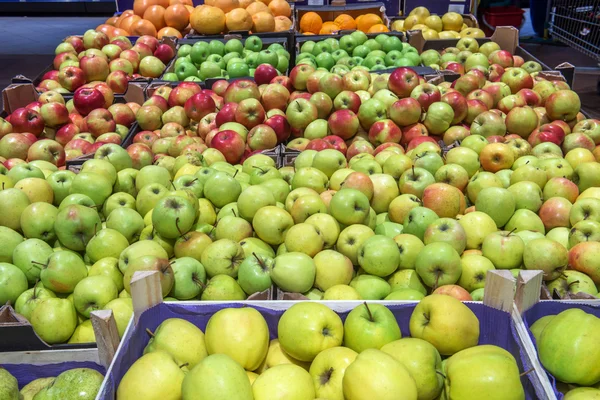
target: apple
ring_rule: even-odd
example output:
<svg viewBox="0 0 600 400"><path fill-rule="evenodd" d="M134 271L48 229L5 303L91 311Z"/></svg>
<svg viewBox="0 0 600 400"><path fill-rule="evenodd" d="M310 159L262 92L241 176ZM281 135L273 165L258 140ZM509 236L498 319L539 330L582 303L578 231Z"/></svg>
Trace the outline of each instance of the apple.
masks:
<svg viewBox="0 0 600 400"><path fill-rule="evenodd" d="M570 90L559 90L549 95L544 104L549 118L552 120L556 120L569 121L574 119L579 111L581 106L579 96L574 92Z"/></svg>
<svg viewBox="0 0 600 400"><path fill-rule="evenodd" d="M286 110L286 117L288 122L293 129L303 130L313 121L318 118L318 111L315 105L308 100L302 98L298 98L290 102Z"/></svg>
<svg viewBox="0 0 600 400"><path fill-rule="evenodd" d="M406 67L397 68L389 77L388 84L389 91L390 90L400 98L413 97L411 94L414 89L419 85L419 76L413 69Z"/></svg>

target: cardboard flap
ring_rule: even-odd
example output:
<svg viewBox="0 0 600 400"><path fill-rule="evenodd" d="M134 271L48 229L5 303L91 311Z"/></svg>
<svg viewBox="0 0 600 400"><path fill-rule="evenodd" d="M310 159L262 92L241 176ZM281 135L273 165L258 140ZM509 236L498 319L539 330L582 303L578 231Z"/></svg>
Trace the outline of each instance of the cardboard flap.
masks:
<svg viewBox="0 0 600 400"><path fill-rule="evenodd" d="M144 94L147 83L145 82L138 82L132 81L128 83L128 87L124 95L126 102L132 102L142 105L145 101L145 96Z"/></svg>
<svg viewBox="0 0 600 400"><path fill-rule="evenodd" d="M498 26L492 35L491 38L492 41L497 43L502 49L514 53L516 49L519 45L519 31L517 28L510 26Z"/></svg>
<svg viewBox="0 0 600 400"><path fill-rule="evenodd" d="M19 108L24 107L28 104L37 100L38 96L36 90L32 83L24 83L20 84L10 84L2 93L4 105L4 109L7 113L11 113Z"/></svg>
<svg viewBox="0 0 600 400"><path fill-rule="evenodd" d="M558 71L541 71L537 73L537 77L544 78L542 79L553 81L561 81L566 82L566 80L564 76Z"/></svg>
<svg viewBox="0 0 600 400"><path fill-rule="evenodd" d="M17 313L15 311L9 304L0 307L0 325L5 327L8 326L13 326L30 325L29 321L24 317Z"/></svg>

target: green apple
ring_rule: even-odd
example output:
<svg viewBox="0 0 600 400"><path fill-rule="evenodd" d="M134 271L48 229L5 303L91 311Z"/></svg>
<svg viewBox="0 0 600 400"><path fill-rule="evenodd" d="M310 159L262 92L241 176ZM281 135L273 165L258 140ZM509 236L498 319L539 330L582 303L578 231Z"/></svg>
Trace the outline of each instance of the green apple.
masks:
<svg viewBox="0 0 600 400"><path fill-rule="evenodd" d="M519 368L512 354L500 347L492 345L482 345L460 351L445 361L444 372L447 377L444 390L448 398L461 397L465 395L472 398L509 399L525 399L525 393L521 382Z"/></svg>
<svg viewBox="0 0 600 400"><path fill-rule="evenodd" d="M379 349L386 344L392 342L401 338L401 333L396 318L388 308L380 304L373 304L369 305L365 303L354 308L348 315L344 323L344 345L358 353L362 353L365 349Z"/></svg>
<svg viewBox="0 0 600 400"><path fill-rule="evenodd" d="M380 277L366 274L356 276L350 283L350 286L354 288L364 300L381 300L390 294L391 290L390 284Z"/></svg>
<svg viewBox="0 0 600 400"><path fill-rule="evenodd" d="M105 310L111 310L115 319L120 339L122 338L129 323L133 315L133 306L131 298L116 298L107 303L104 307Z"/></svg>
<svg viewBox="0 0 600 400"><path fill-rule="evenodd" d="M49 290L44 288L42 283L38 282L33 288L26 290L20 295L18 297L15 304L15 311L23 316L30 321L32 311L35 309L40 302L48 298L55 298L56 296L53 292Z"/></svg>
<svg viewBox="0 0 600 400"><path fill-rule="evenodd" d="M354 351L345 347L334 347L323 351L317 355L311 364L309 372L314 383L315 391L315 395L319 398L325 398L333 400L344 400L342 381L346 370L351 363L355 360L358 354Z"/></svg>
<svg viewBox="0 0 600 400"><path fill-rule="evenodd" d="M12 375L5 369L0 369L0 394L3 399L10 400L18 400L23 399L19 391L18 382L16 378Z"/></svg>
<svg viewBox="0 0 600 400"><path fill-rule="evenodd" d="M268 206L276 206L276 201L274 196L265 185L255 185L248 188L241 193L237 201L239 213L240 217L245 219L251 223L257 211L262 208Z"/></svg>
<svg viewBox="0 0 600 400"><path fill-rule="evenodd" d="M226 354L247 370L256 370L266 357L269 344L269 330L265 319L256 309L249 307L243 308L226 308L216 312L209 320L205 332L205 341L208 354Z"/></svg>
<svg viewBox="0 0 600 400"><path fill-rule="evenodd" d="M119 257L119 269L121 273L125 274L131 262L142 256L155 256L159 258L169 258L167 253L160 244L152 240L141 240L132 244L122 251Z"/></svg>
<svg viewBox="0 0 600 400"><path fill-rule="evenodd" d="M358 257L358 264L368 273L376 276L383 277L390 275L396 270L400 262L401 256L397 245L394 240L386 236L380 235L376 235L367 239L363 244L359 250Z"/></svg>
<svg viewBox="0 0 600 400"><path fill-rule="evenodd" d="M56 238L54 230L54 224L59 210L51 204L43 202L36 202L26 207L22 212L20 222L23 233L27 238L35 238L43 240L51 244Z"/></svg>
<svg viewBox="0 0 600 400"><path fill-rule="evenodd" d="M88 271L85 264L80 256L76 253L69 251L57 251L50 255L46 263L43 267L40 274L40 279L46 288L56 293L62 293L67 294L72 293L79 282L88 276Z"/></svg>
<svg viewBox="0 0 600 400"><path fill-rule="evenodd" d="M390 290L393 292L402 289L409 289L417 291L424 295L427 295L427 290L422 283L417 273L414 269L399 269L392 275L388 278L387 282L390 286Z"/></svg>
<svg viewBox="0 0 600 400"><path fill-rule="evenodd" d="M0 241L3 245L0 248L0 262L12 263L13 259L13 254L14 248L24 240L22 236L17 232L9 228L4 226L0 226Z"/></svg>
<svg viewBox="0 0 600 400"><path fill-rule="evenodd" d="M451 355L470 347L477 346L479 339L479 321L475 315L465 304L453 297L445 295L434 294L426 297L417 304L410 318L410 329L411 337L425 340L433 345L441 355ZM448 330L451 325L452 329Z"/></svg>
<svg viewBox="0 0 600 400"><path fill-rule="evenodd" d="M116 258L120 256L121 252L129 246L129 242L126 237L121 234L120 232L113 229L106 228L99 231L91 238L86 247L86 253L92 264L99 260L106 257L112 257Z"/></svg>
<svg viewBox="0 0 600 400"><path fill-rule="evenodd" d="M203 252L201 256L201 261L204 266L208 276L213 277L217 275L224 274L228 275L232 277L237 277L239 266L244 259L245 255L239 243L229 239L220 239L208 245Z"/></svg>
<svg viewBox="0 0 600 400"><path fill-rule="evenodd" d="M9 302L14 305L20 295L26 291L28 287L28 282L27 277L23 271L17 267L11 264L3 262L0 262L0 304L5 304Z"/></svg>
<svg viewBox="0 0 600 400"><path fill-rule="evenodd" d="M483 289L485 286L487 272L495 269L494 264L487 258L483 256L475 254L466 254L461 259L462 272L459 280L457 284L470 292L472 292L477 289Z"/></svg>
<svg viewBox="0 0 600 400"><path fill-rule="evenodd" d="M30 285L33 285L39 279L42 267L53 253L53 249L44 241L37 239L27 239L15 247L13 253L13 264L21 270L25 275Z"/></svg>
<svg viewBox="0 0 600 400"><path fill-rule="evenodd" d="M206 348L204 334L198 327L186 320L178 318L169 318L162 322L155 331L148 344L144 350L144 354L162 351L166 352L175 360L178 365L187 365L188 369L191 369L209 355Z"/></svg>
<svg viewBox="0 0 600 400"><path fill-rule="evenodd" d="M181 398L184 388L182 384L186 375L180 366L173 358L170 354L164 351L156 351L145 354L136 360L126 372L118 386L116 395L120 398L136 397L147 398ZM191 377L191 371L186 377ZM233 366L238 366L234 362Z"/></svg>
<svg viewBox="0 0 600 400"><path fill-rule="evenodd" d="M561 297L565 297L568 294L576 294L580 292L589 294L595 297L598 293L596 286L591 278L585 274L578 271L566 270L561 276L547 284L548 290L552 293L557 292Z"/></svg>
<svg viewBox="0 0 600 400"><path fill-rule="evenodd" d="M101 222L97 211L87 207L79 205L71 205L61 210L57 215L54 228L57 236L61 243L70 250L79 251L85 250L88 243L92 238L101 228Z"/></svg>
<svg viewBox="0 0 600 400"><path fill-rule="evenodd" d="M343 324L340 318L336 313L326 306L319 303L304 302L295 304L285 311L281 317L278 324L278 336L282 349L291 356L301 361L313 361L318 354L327 349L341 345L343 337Z"/></svg>
<svg viewBox="0 0 600 400"><path fill-rule="evenodd" d="M278 245L283 243L286 232L294 223L292 216L287 211L275 206L267 206L259 209L256 213L253 219L253 229L258 237L265 242L271 245Z"/></svg>
<svg viewBox="0 0 600 400"><path fill-rule="evenodd" d="M118 294L117 288L111 279L105 276L88 276L77 283L73 292L73 304L79 313L88 318L92 311L100 310L109 302L117 298Z"/></svg>
<svg viewBox="0 0 600 400"><path fill-rule="evenodd" d="M316 269L314 260L309 256L303 253L297 252L289 252L277 256L274 260L271 275L272 281L281 289L288 292L301 293L308 291L313 286L316 274Z"/></svg>
<svg viewBox="0 0 600 400"><path fill-rule="evenodd" d="M403 223L404 228L403 233L413 235L423 241L426 229L433 222L438 219L437 214L431 209L419 206L411 209L406 216Z"/></svg>
<svg viewBox="0 0 600 400"><path fill-rule="evenodd" d="M504 229L508 231L513 231L517 233L525 230L534 232L538 233L542 236L546 233L544 225L540 217L534 212L530 210L526 209L517 209L511 218L505 226Z"/></svg>
<svg viewBox="0 0 600 400"><path fill-rule="evenodd" d="M485 213L477 211L473 211L464 215L459 221L467 235L467 249L479 249L483 241L488 234L497 231L496 225L493 219ZM509 231L508 227L505 228Z"/></svg>
<svg viewBox="0 0 600 400"><path fill-rule="evenodd" d="M275 253L272 247L260 239L252 237L247 238L239 242L242 247L245 255L245 259L252 256L255 252L258 255L265 256L271 258L275 258Z"/></svg>
<svg viewBox="0 0 600 400"><path fill-rule="evenodd" d="M543 203L543 196L542 191L536 183L529 181L520 181L522 182L517 182L509 186L508 190L513 194L515 201L515 209L526 209L537 212Z"/></svg>
<svg viewBox="0 0 600 400"><path fill-rule="evenodd" d="M442 374L442 362L441 357L436 348L425 340L414 338L404 338L384 345L380 350L392 356L406 368L415 382L418 394L418 399L423 400L432 400L438 397L444 385L444 378Z"/></svg>
<svg viewBox="0 0 600 400"><path fill-rule="evenodd" d="M77 314L72 302L68 299L50 298L46 298L38 303L31 313L30 321L37 335L48 344L66 343L75 330L77 325Z"/></svg>
<svg viewBox="0 0 600 400"><path fill-rule="evenodd" d="M114 210L109 214L106 220L106 228L115 230L121 233L127 240L131 244L138 239L145 225L142 217L136 210L121 207Z"/></svg>
<svg viewBox="0 0 600 400"><path fill-rule="evenodd" d="M173 271L174 283L169 295L178 299L179 300L187 300L195 298L200 295L200 294L206 285L206 273L203 265L196 259L189 257L179 257L170 264Z"/></svg>
<svg viewBox="0 0 600 400"><path fill-rule="evenodd" d="M367 216L370 210L370 204L368 198L361 192L355 189L344 188L335 193L330 203L330 208L332 216L340 223L345 225L349 225L362 223Z"/></svg>
<svg viewBox="0 0 600 400"><path fill-rule="evenodd" d="M273 267L273 258L268 256L260 255L253 253L252 255L247 257L240 265L238 273L238 281L243 290L249 295L269 289L272 284L270 274Z"/></svg>
<svg viewBox="0 0 600 400"><path fill-rule="evenodd" d="M417 388L414 380L407 369L399 362L390 355L379 350L375 349L368 349L358 355L355 361L347 367L346 371L343 378L343 390L344 398L349 399L375 398L380 399L390 399L394 398L403 399L417 399ZM370 375L377 376L377 379L372 379Z"/></svg>
<svg viewBox="0 0 600 400"><path fill-rule="evenodd" d="M430 224L427 228L424 234L424 244L426 245L437 242L444 242L449 244L456 250L458 254L462 254L466 246L466 233L463 228L458 222L457 220L450 218L439 218Z"/></svg>
<svg viewBox="0 0 600 400"><path fill-rule="evenodd" d="M117 258L107 257L99 260L91 266L91 267L87 272L88 276L104 275L112 279L116 286L118 291L120 292L124 289L123 279L123 275L119 269L118 264L119 260Z"/></svg>
<svg viewBox="0 0 600 400"><path fill-rule="evenodd" d="M553 280L559 277L566 268L568 263L568 252L566 248L559 243L550 239L544 238L530 240L525 246L523 257L523 263L526 269L531 270L540 270L544 271L544 280Z"/></svg>
<svg viewBox="0 0 600 400"><path fill-rule="evenodd" d="M247 296L235 279L228 275L217 275L209 280L209 281L201 296L201 300L206 301L221 301L226 300L230 301L235 300L245 300Z"/></svg>
<svg viewBox="0 0 600 400"><path fill-rule="evenodd" d="M418 291L413 289L403 288L404 289L399 289L395 291L392 291L389 295L384 298L384 300L419 300L425 297L425 295Z"/></svg>
<svg viewBox="0 0 600 400"><path fill-rule="evenodd" d="M460 277L462 270L460 256L450 244L443 242L435 242L427 245L419 252L415 266L417 272L425 284L430 287L435 288L444 285L456 283Z"/></svg>
<svg viewBox="0 0 600 400"><path fill-rule="evenodd" d="M482 244L482 248L483 256L490 260L496 269L508 269L519 268L522 264L525 245L522 239L517 235L509 231L499 231L497 232L493 232L487 235Z"/></svg>
<svg viewBox="0 0 600 400"><path fill-rule="evenodd" d="M509 220L515 211L516 203L512 192L504 188L488 187L479 192L475 206L477 210L488 214L494 221L497 227L503 227Z"/></svg>
<svg viewBox="0 0 600 400"><path fill-rule="evenodd" d="M217 172L213 174L206 180L204 188L204 194L206 198L217 207L221 207L232 202L236 201L242 191L240 183L231 176L223 172Z"/></svg>

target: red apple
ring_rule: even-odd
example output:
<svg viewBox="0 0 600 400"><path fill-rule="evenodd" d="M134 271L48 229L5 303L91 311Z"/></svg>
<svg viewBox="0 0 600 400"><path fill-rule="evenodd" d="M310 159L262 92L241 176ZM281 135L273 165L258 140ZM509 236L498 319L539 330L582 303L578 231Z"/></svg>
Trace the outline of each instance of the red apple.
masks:
<svg viewBox="0 0 600 400"><path fill-rule="evenodd" d="M290 97L290 93L286 87L282 85L276 83L272 83L267 85L262 94L261 101L266 111L274 109L279 109L285 111Z"/></svg>
<svg viewBox="0 0 600 400"><path fill-rule="evenodd" d="M249 98L241 101L238 105L235 112L235 121L243 125L248 129L251 129L256 126L263 123L265 119L265 111L263 107L259 101L253 98Z"/></svg>
<svg viewBox="0 0 600 400"><path fill-rule="evenodd" d="M225 130L217 133L210 141L210 147L217 149L223 154L228 163L233 164L237 164L243 155L245 150L245 143L241 136L236 132L232 130Z"/></svg>
<svg viewBox="0 0 600 400"><path fill-rule="evenodd" d="M280 84L284 86L291 93L294 89L290 78L286 76L280 75L279 75L275 77L269 82L272 84Z"/></svg>
<svg viewBox="0 0 600 400"><path fill-rule="evenodd" d="M378 146L383 143L387 143L390 142L395 143L399 143L402 137L402 131L393 121L388 119L384 119L374 123L369 130L369 140L374 146Z"/></svg>
<svg viewBox="0 0 600 400"><path fill-rule="evenodd" d="M226 80L222 79L213 83L212 90L218 95L222 97L223 97L228 86L229 86L229 82Z"/></svg>
<svg viewBox="0 0 600 400"><path fill-rule="evenodd" d="M254 79L257 85L268 84L278 75L276 68L269 64L261 64L255 69Z"/></svg>
<svg viewBox="0 0 600 400"><path fill-rule="evenodd" d="M141 143L145 144L150 147L154 144L153 143L160 137L157 134L151 131L141 131L135 135L133 139L133 143Z"/></svg>
<svg viewBox="0 0 600 400"><path fill-rule="evenodd" d="M454 112L454 118L451 124L457 124L463 121L467 117L468 113L468 102L466 98L460 92L457 91L453 92L449 92L443 95L440 100L446 103L451 106Z"/></svg>
<svg viewBox="0 0 600 400"><path fill-rule="evenodd" d="M116 124L113 119L112 115L108 110L104 109L96 109L91 111L86 118L86 124L89 132L96 138L102 134L109 132L114 132L116 128Z"/></svg>
<svg viewBox="0 0 600 400"><path fill-rule="evenodd" d="M426 127L421 123L416 123L402 128L402 137L400 143L401 145L406 146L414 140L415 138L428 136L428 131Z"/></svg>
<svg viewBox="0 0 600 400"><path fill-rule="evenodd" d="M92 88L88 88L82 87L77 90L74 94L73 101L75 108L78 112L84 116L88 115L92 110L104 107L105 100L103 95L98 89Z"/></svg>
<svg viewBox="0 0 600 400"><path fill-rule="evenodd" d="M239 104L231 102L233 103L228 103L224 105L222 109L218 112L215 118L217 127L219 127L225 123L230 122L236 122L236 116L235 118L237 108Z"/></svg>
<svg viewBox="0 0 600 400"><path fill-rule="evenodd" d="M332 134L340 137L345 140L352 138L358 132L359 126L359 121L357 115L352 111L348 109L340 109L331 114L328 120L328 126Z"/></svg>
<svg viewBox="0 0 600 400"><path fill-rule="evenodd" d="M315 139L310 141L306 147L306 150L310 150L321 151L327 149L333 149L333 147L329 142L322 139Z"/></svg>
<svg viewBox="0 0 600 400"><path fill-rule="evenodd" d="M227 88L223 97L225 103L230 103L232 102L239 103L243 100L252 98L258 100L260 99L260 93L257 84L253 81L246 79L241 79L233 82Z"/></svg>
<svg viewBox="0 0 600 400"><path fill-rule="evenodd" d="M289 137L291 133L291 128L285 116L278 115L274 115L266 120L265 124L271 127L274 131L277 136L278 143L282 143L286 141Z"/></svg>
<svg viewBox="0 0 600 400"><path fill-rule="evenodd" d="M169 63L170 60L174 58L175 54L175 52L172 47L166 44L159 44L155 51L154 51L153 55L162 61L165 65Z"/></svg>
<svg viewBox="0 0 600 400"><path fill-rule="evenodd" d="M83 70L77 67L73 66L69 66L60 70L58 74L58 80L63 87L68 90L73 92L86 83L86 79Z"/></svg>
<svg viewBox="0 0 600 400"><path fill-rule="evenodd" d="M171 90L168 97L168 103L169 107L179 106L183 107L188 99L192 97L193 95L201 92L201 87L197 84L193 82L183 82Z"/></svg>
<svg viewBox="0 0 600 400"><path fill-rule="evenodd" d="M414 98L421 104L421 108L426 112L432 103L440 101L441 95L439 89L434 85L428 83L424 83L419 85L414 88L410 95L410 97ZM459 80L463 78L462 76Z"/></svg>
<svg viewBox="0 0 600 400"><path fill-rule="evenodd" d="M10 122L13 128L13 132L18 133L25 132L29 132L38 137L42 134L45 126L45 123L41 115L37 112L33 110L25 108L19 108L13 112L10 117Z"/></svg>
<svg viewBox="0 0 600 400"><path fill-rule="evenodd" d="M129 77L125 71L120 70L116 70L109 73L106 78L106 82L110 89L117 93L125 93L127 90L129 79Z"/></svg>
<svg viewBox="0 0 600 400"><path fill-rule="evenodd" d="M329 143L333 148L334 149L339 151L346 156L348 148L348 147L345 142L341 137L334 135L330 135L325 137L324 136L323 140Z"/></svg>
<svg viewBox="0 0 600 400"><path fill-rule="evenodd" d="M400 67L395 70L389 77L388 82L388 89L395 93L399 98L403 98L411 96L412 91L419 85L419 77L417 73L412 69L407 67Z"/></svg>
<svg viewBox="0 0 600 400"><path fill-rule="evenodd" d="M195 121L199 121L205 116L216 111L216 106L214 100L209 95L202 93L195 94L186 101L184 107L185 112L188 118Z"/></svg>

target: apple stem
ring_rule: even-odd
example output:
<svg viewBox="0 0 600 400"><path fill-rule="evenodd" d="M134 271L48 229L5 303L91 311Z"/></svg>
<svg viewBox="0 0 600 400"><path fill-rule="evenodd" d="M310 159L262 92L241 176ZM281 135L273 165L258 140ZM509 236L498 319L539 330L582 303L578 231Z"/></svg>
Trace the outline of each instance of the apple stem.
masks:
<svg viewBox="0 0 600 400"><path fill-rule="evenodd" d="M149 328L146 328L146 331L150 337L151 336L153 339L155 335L154 334Z"/></svg>
<svg viewBox="0 0 600 400"><path fill-rule="evenodd" d="M233 176L233 178L235 178L239 171L239 170L236 169L236 171Z"/></svg>
<svg viewBox="0 0 600 400"><path fill-rule="evenodd" d="M579 282L581 281L578 280L574 281L568 284L567 288L570 289L572 285L577 284L581 283Z"/></svg>
<svg viewBox="0 0 600 400"><path fill-rule="evenodd" d="M234 217L237 217L237 215L234 209L232 209L232 214L233 212Z"/></svg>
<svg viewBox="0 0 600 400"><path fill-rule="evenodd" d="M437 371L436 369L436 373L443 377L445 380L446 378L446 377L441 371Z"/></svg>
<svg viewBox="0 0 600 400"><path fill-rule="evenodd" d="M180 236L184 236L186 234L182 233L182 232L179 226L179 224L180 218L178 217L177 216L175 222L176 228L178 231L180 235Z"/></svg>
<svg viewBox="0 0 600 400"><path fill-rule="evenodd" d="M31 263L37 265L42 266L46 268L47 268L48 264L44 264L40 262L35 261L31 261Z"/></svg>
<svg viewBox="0 0 600 400"><path fill-rule="evenodd" d="M257 166L253 166L253 168L256 168L259 169L262 173L266 173L265 172L261 167Z"/></svg>
<svg viewBox="0 0 600 400"><path fill-rule="evenodd" d="M37 279L35 285L34 283L33 292L32 298L37 298L37 292L36 292L38 288L38 283L39 285L40 281L41 280Z"/></svg>
<svg viewBox="0 0 600 400"><path fill-rule="evenodd" d="M415 168L413 164L412 167L412 173L414 179L415 172Z"/></svg>
<svg viewBox="0 0 600 400"><path fill-rule="evenodd" d="M199 279L194 275L193 275L192 279L194 283L195 283L201 286L203 290L206 288L206 284Z"/></svg>
<svg viewBox="0 0 600 400"><path fill-rule="evenodd" d="M535 370L534 368L530 368L530 369L520 374L520 377L522 377L526 375L527 375Z"/></svg>
<svg viewBox="0 0 600 400"><path fill-rule="evenodd" d="M177 189L174 185L174 182L171 180L170 179L170 183L174 190L178 190Z"/></svg>
<svg viewBox="0 0 600 400"><path fill-rule="evenodd" d="M257 255L254 251L252 254L256 259L259 264L263 270L267 268L266 267L262 259L259 257Z"/></svg>
<svg viewBox="0 0 600 400"><path fill-rule="evenodd" d="M436 277L434 285L432 288L434 292L437 289L440 276L440 272L438 270L436 273Z"/></svg>
<svg viewBox="0 0 600 400"><path fill-rule="evenodd" d="M506 236L507 237L514 233L517 229L518 228L514 228L514 229L508 232Z"/></svg>
<svg viewBox="0 0 600 400"><path fill-rule="evenodd" d="M374 319L372 314L369 308L367 303L365 301L364 304L368 313L370 321L373 322L374 322Z"/></svg>
<svg viewBox="0 0 600 400"><path fill-rule="evenodd" d="M189 363L185 363L179 366L179 368L181 368L185 367L189 365Z"/></svg>

